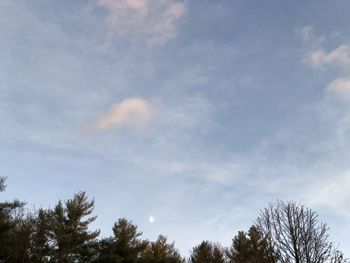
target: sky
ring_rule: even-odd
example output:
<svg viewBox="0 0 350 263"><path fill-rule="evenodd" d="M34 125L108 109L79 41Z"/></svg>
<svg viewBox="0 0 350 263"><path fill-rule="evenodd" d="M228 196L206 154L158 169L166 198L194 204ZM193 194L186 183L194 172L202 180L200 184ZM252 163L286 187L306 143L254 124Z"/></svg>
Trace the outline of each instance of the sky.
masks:
<svg viewBox="0 0 350 263"><path fill-rule="evenodd" d="M113 223L120 217L126 217L139 226L144 238L154 241L159 234L165 234L184 255L202 240L218 241L227 246L238 230L248 230L263 208L277 200L292 200L303 203L318 212L320 220L327 223L330 228L330 238L350 257L350 209L350 21L349 16L350 2L345 0L316 0L298 1L276 0L74 0L0 0L0 176L7 176L7 188L0 198L26 200L28 207L52 207L59 199L66 200L79 191L87 191L88 196L95 199L95 213L99 216L92 227L101 229L101 236L110 236Z"/></svg>

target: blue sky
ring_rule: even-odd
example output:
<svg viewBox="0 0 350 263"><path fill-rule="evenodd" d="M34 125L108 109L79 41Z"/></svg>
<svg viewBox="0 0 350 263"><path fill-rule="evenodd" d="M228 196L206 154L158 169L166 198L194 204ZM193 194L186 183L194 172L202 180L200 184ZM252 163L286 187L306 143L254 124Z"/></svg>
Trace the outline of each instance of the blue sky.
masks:
<svg viewBox="0 0 350 263"><path fill-rule="evenodd" d="M348 13L350 2L318 0L301 1L165 0L105 0L47 1L2 0L0 4L0 175L8 177L8 187L2 198L27 200L29 206L46 207L54 205L57 200L70 198L76 191L85 190L95 199L98 218L94 226L101 229L103 235L110 235L112 225L118 217L127 217L137 224L144 233L144 237L152 240L161 233L176 241L176 245L185 255L194 244L207 239L228 245L237 230L246 230L266 205L278 199L301 201L320 213L320 219L328 223L332 239L349 255L350 214L348 205L350 198L350 25ZM152 225L148 221L149 216L156 218Z"/></svg>

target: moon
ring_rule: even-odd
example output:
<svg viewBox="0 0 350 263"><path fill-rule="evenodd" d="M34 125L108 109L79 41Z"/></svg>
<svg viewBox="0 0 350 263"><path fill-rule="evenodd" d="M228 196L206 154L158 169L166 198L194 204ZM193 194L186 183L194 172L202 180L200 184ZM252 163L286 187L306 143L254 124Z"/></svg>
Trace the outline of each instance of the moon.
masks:
<svg viewBox="0 0 350 263"><path fill-rule="evenodd" d="M150 224L154 223L154 219L155 220L153 216L149 216L148 221L149 219L149 223L152 223Z"/></svg>

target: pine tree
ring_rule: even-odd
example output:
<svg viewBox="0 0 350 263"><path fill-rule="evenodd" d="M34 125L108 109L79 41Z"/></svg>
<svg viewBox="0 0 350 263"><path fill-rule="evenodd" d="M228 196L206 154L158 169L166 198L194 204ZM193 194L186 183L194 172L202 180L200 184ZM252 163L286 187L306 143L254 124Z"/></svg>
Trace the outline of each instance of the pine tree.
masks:
<svg viewBox="0 0 350 263"><path fill-rule="evenodd" d="M162 235L159 235L158 239L154 242L149 243L148 247L147 248L142 254L139 262L146 263L181 263L184 261L183 260L177 249L175 249L174 242L169 244L166 237Z"/></svg>
<svg viewBox="0 0 350 263"><path fill-rule="evenodd" d="M120 218L114 225L113 230L114 236L103 240L100 243L100 253L99 258L94 262L103 262L132 263L136 263L140 259L140 255L144 252L148 245L148 241L139 238L142 234L142 232L138 232L137 227L130 221L124 218Z"/></svg>
<svg viewBox="0 0 350 263"><path fill-rule="evenodd" d="M252 226L247 233L243 231L239 231L237 235L233 238L232 246L228 249L227 254L230 263L244 263L248 262L255 263L274 263L278 262L277 257L265 238L256 226Z"/></svg>
<svg viewBox="0 0 350 263"><path fill-rule="evenodd" d="M67 201L64 207L61 201L59 201L55 208L51 213L50 218L51 216L51 237L54 242L53 262L62 262L66 263L73 262L86 262L87 258L91 258L93 253L91 245L99 234L99 231L90 232L88 229L89 224L93 222L96 218L96 216L89 217L93 210L94 206L94 201L88 201L88 200L84 191L74 195L74 198Z"/></svg>
<svg viewBox="0 0 350 263"><path fill-rule="evenodd" d="M11 247L8 260L5 262L13 263L26 262L30 262L31 234L33 230L33 224L32 215L26 215L22 210L16 215L15 220L14 227L11 231L10 241Z"/></svg>
<svg viewBox="0 0 350 263"><path fill-rule="evenodd" d="M213 249L213 263L225 263L225 258L223 250L219 244L214 244Z"/></svg>
<svg viewBox="0 0 350 263"><path fill-rule="evenodd" d="M123 263L132 263L136 262L140 255L147 247L149 241L142 240L138 238L142 235L142 232L138 232L136 225L124 218L120 218L113 228L114 237L115 253L121 258Z"/></svg>
<svg viewBox="0 0 350 263"><path fill-rule="evenodd" d="M33 220L33 230L31 238L31 262L36 263L40 262L45 263L49 261L50 256L52 252L51 242L49 237L50 233L50 226L51 222L50 221L49 212L43 209L39 209L36 216Z"/></svg>
<svg viewBox="0 0 350 263"><path fill-rule="evenodd" d="M16 200L10 202L6 201L0 202L0 262L10 262L8 263L16 262L18 255L25 252L27 237L24 232L28 226L23 220L23 209L24 203ZM0 192L4 191L6 187L5 183L6 177L0 177Z"/></svg>
<svg viewBox="0 0 350 263"><path fill-rule="evenodd" d="M219 245L220 244L214 244L208 241L202 241L202 243L197 246L193 248L190 258L190 263L224 263L225 261L224 254L222 250Z"/></svg>

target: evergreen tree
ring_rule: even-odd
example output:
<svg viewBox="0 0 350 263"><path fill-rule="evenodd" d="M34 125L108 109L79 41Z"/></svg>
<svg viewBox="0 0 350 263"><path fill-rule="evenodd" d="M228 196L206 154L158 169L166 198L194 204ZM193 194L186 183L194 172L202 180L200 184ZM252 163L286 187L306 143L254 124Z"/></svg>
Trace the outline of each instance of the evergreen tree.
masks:
<svg viewBox="0 0 350 263"><path fill-rule="evenodd" d="M100 243L100 253L99 257L95 262L103 262L132 263L138 262L140 255L144 252L148 245L148 241L139 238L142 234L142 232L138 232L136 225L124 218L120 218L114 225L113 230L114 236L103 240Z"/></svg>
<svg viewBox="0 0 350 263"><path fill-rule="evenodd" d="M213 248L213 263L225 263L225 258L223 250L218 244L215 244Z"/></svg>
<svg viewBox="0 0 350 263"><path fill-rule="evenodd" d="M190 263L221 263L225 262L224 255L223 251L222 250L218 244L214 244L208 241L202 241L202 243L192 249L192 252L190 256Z"/></svg>
<svg viewBox="0 0 350 263"><path fill-rule="evenodd" d="M24 203L15 200L11 202L5 201L0 202L0 263L116 263L185 263L173 242L168 244L166 236L160 235L156 241L149 242L140 238L142 234L132 222L124 218L119 218L113 227L113 237L97 240L100 231L89 231L89 226L97 217L91 216L94 206L94 201L89 201L84 191L63 203L59 201L53 209L40 209L36 212L29 213L24 208ZM233 238L231 247L224 251L219 244L204 241L193 248L188 263L328 263L343 263L348 262L343 253L336 248L332 242L328 241L327 227L324 223L320 223L316 213L302 205L291 202L285 203L279 202L262 211L256 225L252 226L248 232L241 231ZM5 178L0 177L0 192L5 191Z"/></svg>
<svg viewBox="0 0 350 263"><path fill-rule="evenodd" d="M115 254L121 258L121 262L126 263L132 263L136 262L140 255L147 247L149 241L142 240L138 238L142 235L142 232L138 232L136 225L132 224L132 222L124 218L122 218L114 225L113 230L115 241L114 239Z"/></svg>
<svg viewBox="0 0 350 263"><path fill-rule="evenodd" d="M11 263L30 262L31 234L33 230L33 224L32 215L25 215L22 210L15 217L14 227L11 231L10 239L9 241L11 245L9 252L7 261L5 262Z"/></svg>
<svg viewBox="0 0 350 263"><path fill-rule="evenodd" d="M90 232L88 229L89 224L93 222L96 218L96 216L89 217L93 210L94 206L94 201L88 201L85 192L81 192L74 195L74 198L67 201L64 207L61 201L59 201L55 208L51 213L50 217L51 227L50 226L51 233L51 237L54 243L54 252L51 261L56 262L86 262L87 259L91 258L94 252L90 243L94 243L94 241L99 234L99 231Z"/></svg>
<svg viewBox="0 0 350 263"><path fill-rule="evenodd" d="M269 245L266 238L262 234L256 226L252 226L246 234L244 231L239 231L237 235L233 238L232 246L228 249L227 254L228 259L230 263L247 263L245 262L254 263L275 263L279 261L273 250Z"/></svg>
<svg viewBox="0 0 350 263"><path fill-rule="evenodd" d="M178 250L176 250L174 246L174 242L169 244L166 237L162 235L159 235L158 239L154 242L149 243L146 250L142 253L140 260L140 262L145 263L182 263L183 261L180 254L179 254Z"/></svg>
<svg viewBox="0 0 350 263"><path fill-rule="evenodd" d="M24 203L17 200L10 202L6 201L0 202L0 262L8 262L10 263L15 262L21 253L23 254L25 250L27 237L26 233L28 232L26 228L29 226L23 221L23 209ZM6 187L5 183L6 177L0 177L0 192L4 191Z"/></svg>
<svg viewBox="0 0 350 263"><path fill-rule="evenodd" d="M48 211L41 209L40 208L37 214L33 221L33 229L31 239L31 262L36 263L40 262L45 263L49 261L50 256L52 252L52 249L50 237L50 229L51 225L49 213Z"/></svg>
<svg viewBox="0 0 350 263"><path fill-rule="evenodd" d="M99 241L98 244L96 259L92 262L97 263L116 263L121 262L121 258L115 253L114 238L112 237L108 237L110 238L104 238Z"/></svg>

